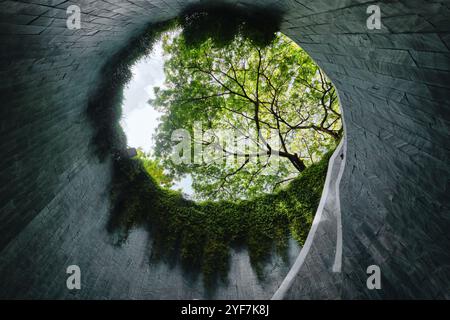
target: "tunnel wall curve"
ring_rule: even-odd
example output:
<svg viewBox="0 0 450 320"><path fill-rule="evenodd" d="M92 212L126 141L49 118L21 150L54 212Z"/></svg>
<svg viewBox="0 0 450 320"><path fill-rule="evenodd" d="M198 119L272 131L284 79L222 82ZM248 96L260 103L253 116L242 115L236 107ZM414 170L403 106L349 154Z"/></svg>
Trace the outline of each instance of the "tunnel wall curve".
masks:
<svg viewBox="0 0 450 320"><path fill-rule="evenodd" d="M259 6L275 6L284 12L281 30L308 52L331 79L337 88L345 114L347 145L344 170L339 188L342 230L342 269L334 274L320 253L308 256L309 266L300 270L286 298L450 298L449 138L450 110L448 100L450 96L450 1L378 1L381 11L382 30L368 30L366 9L373 1L281 0L258 1ZM111 161L99 162L90 145L93 129L86 115L88 100L97 87L103 65L134 36L138 35L151 22L165 21L178 15L185 6L196 1L155 0L121 1L8 0L0 3L0 62L2 106L0 110L1 136L0 185L0 298L108 298L159 297L192 298L203 295L181 279L168 284L157 274L167 272L157 269L142 271L142 251L145 246L118 249L111 246L105 236L101 236L109 212L107 192L111 174ZM81 293L67 292L65 267L71 264L79 264L82 270L85 288ZM82 29L70 30L66 28L67 8L70 4L80 5L82 13ZM382 290L369 290L366 285L368 265L379 265L382 277ZM272 286L239 293L223 293L229 297L269 297L277 290ZM317 248L335 248L334 235L315 238ZM255 1L226 1L245 10L255 5ZM138 233L134 236L143 244L143 236ZM314 273L325 266L328 273ZM140 276L129 278L137 270L141 270Z"/></svg>

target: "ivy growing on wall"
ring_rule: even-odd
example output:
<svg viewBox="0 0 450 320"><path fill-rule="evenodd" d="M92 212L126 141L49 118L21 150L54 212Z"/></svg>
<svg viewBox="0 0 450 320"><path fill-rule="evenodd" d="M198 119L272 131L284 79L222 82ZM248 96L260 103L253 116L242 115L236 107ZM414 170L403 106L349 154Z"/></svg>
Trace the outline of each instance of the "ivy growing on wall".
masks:
<svg viewBox="0 0 450 320"><path fill-rule="evenodd" d="M179 192L161 188L145 170L141 161L137 158L122 158L115 161L115 173L112 191L114 207L109 227L119 235L118 243L125 241L130 231L136 227L147 227L153 239L151 259L167 261L178 261L187 269L202 272L206 285L213 285L217 279L225 281L228 270L230 247L235 246L244 246L248 248L251 263L258 276L262 277L262 268L266 260L274 251L282 256L286 256L290 234L302 245L305 241L321 196L327 169L328 160L332 152L328 152L319 163L310 166L285 188L274 193L247 200L233 201L207 201L199 203L185 199Z"/></svg>

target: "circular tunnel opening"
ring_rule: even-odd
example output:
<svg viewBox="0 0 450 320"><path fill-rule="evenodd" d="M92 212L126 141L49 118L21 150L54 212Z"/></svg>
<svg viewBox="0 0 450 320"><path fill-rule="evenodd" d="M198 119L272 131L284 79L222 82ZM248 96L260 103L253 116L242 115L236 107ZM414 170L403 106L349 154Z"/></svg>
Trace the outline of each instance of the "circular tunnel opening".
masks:
<svg viewBox="0 0 450 320"><path fill-rule="evenodd" d="M301 48L276 28L260 28L261 11L256 15L214 8L202 11L187 11L182 18L155 26L133 41L118 58L108 88L101 93L102 102L91 103L93 119L99 129L95 141L100 154L112 154L114 161L114 174L111 190L112 215L108 227L118 245L126 242L131 231L142 226L150 232L152 244L150 260L181 264L188 275L201 275L206 288L213 289L219 281L226 283L230 262L230 249L245 248L258 279L264 281L266 265L275 253L289 266L289 250L298 251L305 241L322 193L329 159L343 133L337 93L330 80ZM134 117L145 123L143 115L121 115L131 102L153 112L154 146L128 145L134 149L126 149L127 138L119 123L127 129L127 121ZM145 61L154 48L165 56L157 58L164 68L159 80L160 86L148 87L140 102L134 87L123 90L127 83L143 82L132 77L142 71ZM191 193L175 190L189 180ZM277 19L267 13L264 20L273 19L270 25L277 26Z"/></svg>

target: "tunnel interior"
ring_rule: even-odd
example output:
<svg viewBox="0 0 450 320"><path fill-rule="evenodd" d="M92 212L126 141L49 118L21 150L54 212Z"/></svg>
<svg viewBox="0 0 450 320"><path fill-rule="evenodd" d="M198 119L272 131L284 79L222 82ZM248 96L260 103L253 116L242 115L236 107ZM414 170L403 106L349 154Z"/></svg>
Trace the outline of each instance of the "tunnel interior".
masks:
<svg viewBox="0 0 450 320"><path fill-rule="evenodd" d="M304 48L331 79L339 92L346 127L345 150L336 159L346 163L337 186L340 205L340 229L318 220L317 231L312 235L310 248L282 297L286 299L339 298L448 298L450 290L449 205L449 127L450 39L449 4L445 1L380 1L382 29L367 29L369 1L267 1L255 3L251 1L226 1L240 10L249 10L256 6L282 11L281 31ZM109 217L108 187L111 181L112 161L108 156L101 157L92 145L99 128L93 126L87 111L91 100L103 88L114 60L120 58L120 53L150 25L177 17L192 1L76 1L72 2L81 8L81 28L70 30L67 26L67 1L36 1L29 3L8 0L1 3L1 72L3 80L0 87L4 102L0 112L2 139L0 225L0 298L202 298L205 294L201 287L184 279L181 273L162 265L147 266L143 252L148 249L145 232L135 232L124 247L118 248L112 245L105 228ZM270 298L278 288L287 269L274 274L273 281L266 286L258 284L249 274L246 263L241 262L232 273L234 282L247 284L218 292L218 298ZM83 271L83 290L69 291L66 286L66 267L77 264ZM367 268L372 265L380 266L383 286L381 290L371 290L366 286ZM337 252L336 237L341 232L342 263L337 273L331 266Z"/></svg>

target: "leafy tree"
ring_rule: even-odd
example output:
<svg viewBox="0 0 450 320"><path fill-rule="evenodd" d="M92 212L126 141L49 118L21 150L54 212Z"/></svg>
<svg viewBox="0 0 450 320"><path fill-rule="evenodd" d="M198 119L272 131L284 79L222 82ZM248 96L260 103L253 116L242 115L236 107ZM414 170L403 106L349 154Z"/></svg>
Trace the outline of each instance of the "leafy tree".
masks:
<svg viewBox="0 0 450 320"><path fill-rule="evenodd" d="M157 131L155 154L176 179L188 174L193 176L193 188L198 199L239 199L252 197L262 192L273 192L280 186L293 179L309 165L319 160L341 138L342 128L336 91L326 76L305 52L287 37L278 33L269 46L260 46L248 38L238 35L226 46L218 46L210 39L193 46L187 44L182 33L176 32L163 36L163 48L167 59L165 65L166 82L163 88L155 88L155 99L149 102L164 113ZM174 143L172 133L181 128L188 130L192 139L191 144L192 150L203 148L203 161L176 163L171 159ZM229 133L231 129L236 137L230 140Z"/></svg>
<svg viewBox="0 0 450 320"><path fill-rule="evenodd" d="M161 187L166 188L171 188L174 183L173 179L174 177L164 169L164 166L162 165L160 160L156 158L152 158L150 154L146 154L140 147L137 151L137 157L142 163L142 165L145 171L158 182Z"/></svg>

